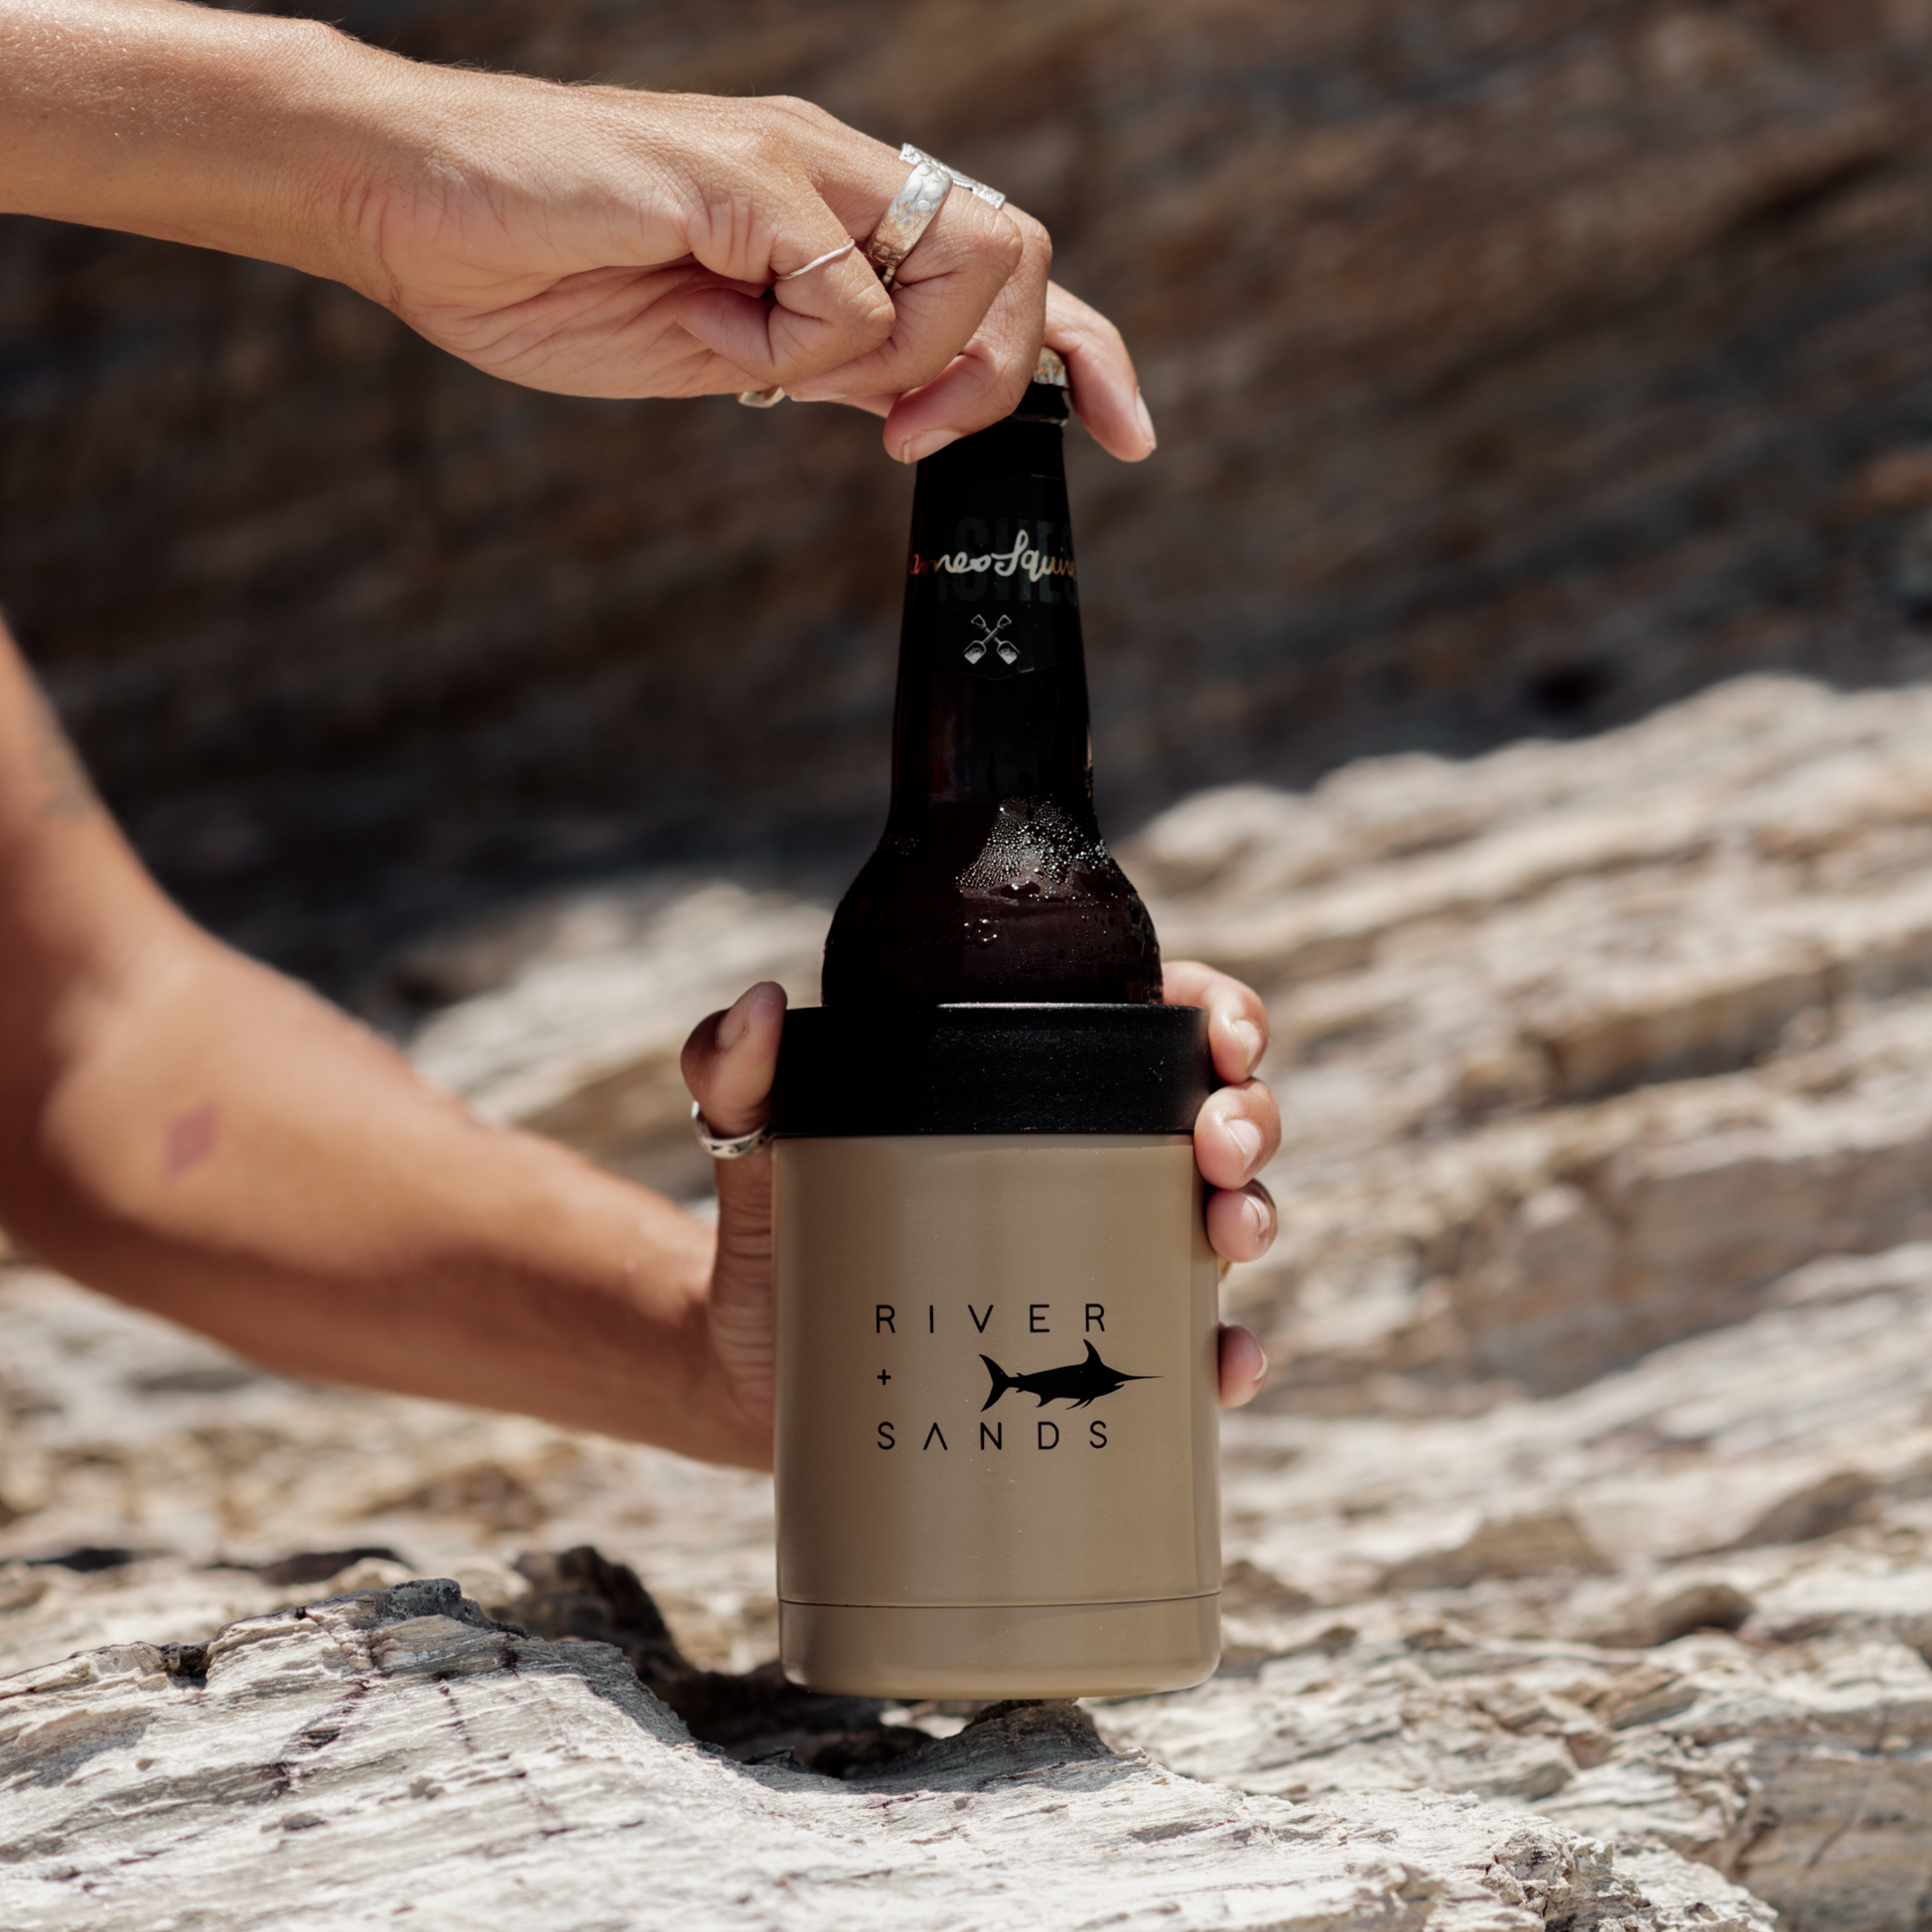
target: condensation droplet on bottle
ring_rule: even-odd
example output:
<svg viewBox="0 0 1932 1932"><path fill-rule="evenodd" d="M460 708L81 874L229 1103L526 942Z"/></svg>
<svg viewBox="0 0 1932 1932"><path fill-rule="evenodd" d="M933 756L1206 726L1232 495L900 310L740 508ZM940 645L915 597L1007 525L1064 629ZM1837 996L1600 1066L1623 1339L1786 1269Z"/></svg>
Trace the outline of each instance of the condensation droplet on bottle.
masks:
<svg viewBox="0 0 1932 1932"><path fill-rule="evenodd" d="M1015 897L1051 898L1064 890L1078 869L1095 864L1102 856L1098 840L1085 833L1053 799L1021 797L1002 801L981 852L957 877L957 886L968 892L996 892Z"/></svg>

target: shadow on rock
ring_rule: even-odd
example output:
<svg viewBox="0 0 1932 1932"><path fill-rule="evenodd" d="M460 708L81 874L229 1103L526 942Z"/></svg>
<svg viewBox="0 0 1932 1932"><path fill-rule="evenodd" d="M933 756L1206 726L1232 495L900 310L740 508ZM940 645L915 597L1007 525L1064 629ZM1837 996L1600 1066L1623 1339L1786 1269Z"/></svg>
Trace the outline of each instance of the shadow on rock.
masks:
<svg viewBox="0 0 1932 1932"><path fill-rule="evenodd" d="M491 1607L491 1613L552 1642L586 1641L613 1645L624 1654L641 1683L679 1716L697 1739L720 1746L740 1762L793 1760L800 1768L843 1779L870 1777L933 1746L935 1740L917 1728L883 1722L884 1700L810 1693L787 1682L775 1660L741 1675L701 1669L684 1657L648 1590L630 1568L610 1561L591 1545L556 1553L527 1552L514 1566L530 1587L523 1595Z"/></svg>

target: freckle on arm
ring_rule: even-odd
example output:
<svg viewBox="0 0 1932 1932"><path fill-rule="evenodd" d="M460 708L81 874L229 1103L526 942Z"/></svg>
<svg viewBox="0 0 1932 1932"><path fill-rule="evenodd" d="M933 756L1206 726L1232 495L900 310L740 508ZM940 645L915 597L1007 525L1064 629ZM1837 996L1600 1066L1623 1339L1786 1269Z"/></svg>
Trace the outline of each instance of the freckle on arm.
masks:
<svg viewBox="0 0 1932 1932"><path fill-rule="evenodd" d="M214 1103L207 1102L176 1116L168 1125L164 1137L163 1162L164 1176L172 1181L208 1158L213 1149L216 1136L217 1114Z"/></svg>

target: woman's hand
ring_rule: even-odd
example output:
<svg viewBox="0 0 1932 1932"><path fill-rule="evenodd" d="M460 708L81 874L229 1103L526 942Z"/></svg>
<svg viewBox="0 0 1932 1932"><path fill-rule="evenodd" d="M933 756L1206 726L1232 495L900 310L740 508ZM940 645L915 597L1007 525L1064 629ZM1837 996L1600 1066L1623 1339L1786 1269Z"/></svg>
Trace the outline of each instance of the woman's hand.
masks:
<svg viewBox="0 0 1932 1932"><path fill-rule="evenodd" d="M173 238L298 266L358 288L433 342L487 372L537 389L605 397L686 396L781 386L804 400L846 399L883 415L889 453L910 462L1005 415L1021 397L1042 339L1067 358L1075 407L1104 448L1131 462L1155 447L1130 360L1112 325L1047 282L1051 244L1037 220L954 189L887 292L858 247L788 281L789 273L873 232L909 172L896 151L804 101L659 94L424 66L364 45L320 24L152 0L0 0L0 208Z"/></svg>
<svg viewBox="0 0 1932 1932"><path fill-rule="evenodd" d="M874 232L909 171L896 151L802 100L661 95L470 73L437 76L438 113L426 127L416 102L425 70L398 64L400 142L376 163L353 223L369 259L367 290L428 338L488 371L537 388L603 396L689 395L781 387L800 400L848 400L886 416L885 444L908 463L1007 414L1020 399L1043 340L1067 358L1075 405L1103 445L1129 461L1148 455L1154 442L1123 342L1105 319L1047 283L1052 244L1039 222L1012 204L999 210L955 188L886 292L860 246L789 280L794 271Z"/></svg>
<svg viewBox="0 0 1932 1932"><path fill-rule="evenodd" d="M1267 1047L1268 1024L1264 1007L1251 988L1198 962L1178 962L1165 969L1167 1002L1206 1008L1215 1073L1223 1083L1204 1103L1193 1130L1197 1164L1211 1187L1206 1222L1210 1243L1225 1262L1256 1260L1272 1245L1277 1228L1274 1202L1255 1176L1279 1149L1281 1120L1271 1092L1252 1075ZM769 1422L773 1393L773 1326L770 1236L771 1159L769 1151L718 1165L718 1243L709 1311L712 1347L727 1398L751 1420ZM726 1012L710 1016L693 1031L682 1052L683 1075L712 1133L729 1138L753 1132L765 1122L786 1004L782 988L768 981L753 987ZM1220 1400L1223 1407L1241 1407L1259 1391L1268 1366L1258 1339L1246 1328L1224 1325L1220 1333Z"/></svg>
<svg viewBox="0 0 1932 1932"><path fill-rule="evenodd" d="M1256 1176L1280 1150L1280 1112L1270 1089L1253 1075L1268 1046L1269 1021L1261 998L1248 986L1197 961L1168 963L1164 976L1164 997L1168 1004L1198 1006L1208 1011L1210 1047L1216 1075L1223 1083L1203 1105L1194 1125L1195 1162L1212 1188L1205 1215L1209 1241L1224 1263L1256 1261L1269 1250L1278 1230L1273 1198ZM1242 1407L1260 1391L1268 1367L1259 1339L1243 1326L1222 1326L1219 1352L1221 1406Z"/></svg>

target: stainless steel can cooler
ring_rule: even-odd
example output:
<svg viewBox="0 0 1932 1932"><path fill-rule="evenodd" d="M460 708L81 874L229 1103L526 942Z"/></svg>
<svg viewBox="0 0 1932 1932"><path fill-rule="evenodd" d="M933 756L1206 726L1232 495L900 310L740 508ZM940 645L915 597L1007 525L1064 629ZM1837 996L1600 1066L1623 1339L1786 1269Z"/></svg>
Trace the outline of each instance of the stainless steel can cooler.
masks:
<svg viewBox="0 0 1932 1932"><path fill-rule="evenodd" d="M816 1690L899 1698L1120 1695L1183 1688L1211 1674L1218 1657L1217 1284L1188 1129L1210 1085L1203 1013L1167 1007L982 1006L868 1014L809 1008L789 1015L774 1100L778 1552L781 1654L787 1676Z"/></svg>

